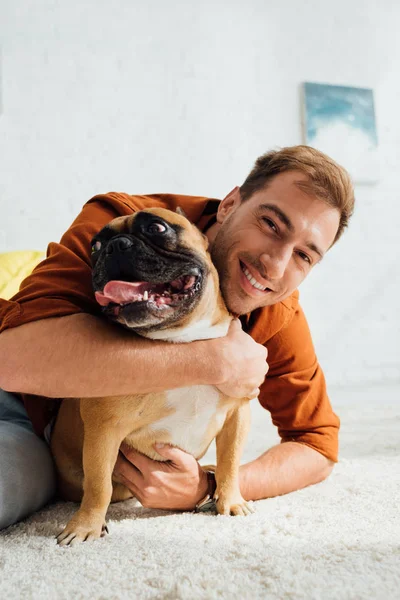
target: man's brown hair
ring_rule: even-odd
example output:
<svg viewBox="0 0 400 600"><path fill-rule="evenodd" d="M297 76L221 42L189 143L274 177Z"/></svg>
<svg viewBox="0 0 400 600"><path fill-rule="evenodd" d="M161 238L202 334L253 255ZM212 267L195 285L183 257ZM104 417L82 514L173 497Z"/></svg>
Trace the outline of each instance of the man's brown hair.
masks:
<svg viewBox="0 0 400 600"><path fill-rule="evenodd" d="M309 146L299 145L268 152L258 158L252 170L240 188L242 201L247 200L257 191L265 187L271 179L280 173L291 171L300 171L308 177L308 181L296 183L304 192L322 199L329 205L338 209L340 213L340 220L338 229L333 244L337 241L347 226L354 209L354 191L350 177L346 170L325 154Z"/></svg>

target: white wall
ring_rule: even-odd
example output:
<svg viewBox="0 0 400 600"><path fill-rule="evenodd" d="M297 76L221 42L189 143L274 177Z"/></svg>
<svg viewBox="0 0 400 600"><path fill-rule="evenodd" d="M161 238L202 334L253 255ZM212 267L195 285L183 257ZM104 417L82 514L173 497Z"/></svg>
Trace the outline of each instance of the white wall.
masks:
<svg viewBox="0 0 400 600"><path fill-rule="evenodd" d="M100 0L2 0L0 7L0 43L2 47L2 113L0 117L0 251L24 248L44 248L48 242L59 238L87 199L95 194L111 190L139 193L166 191L220 197L243 180L256 157L270 148L301 143L299 86L304 80L374 88L382 164L380 184L357 188L357 210L350 230L303 286L303 299L319 356L331 384L400 379L400 323L398 308L400 245L397 223L400 219L398 182L400 147L400 121L398 103L400 92L400 48L399 41L400 7L395 0L273 0L226 1Z"/></svg>

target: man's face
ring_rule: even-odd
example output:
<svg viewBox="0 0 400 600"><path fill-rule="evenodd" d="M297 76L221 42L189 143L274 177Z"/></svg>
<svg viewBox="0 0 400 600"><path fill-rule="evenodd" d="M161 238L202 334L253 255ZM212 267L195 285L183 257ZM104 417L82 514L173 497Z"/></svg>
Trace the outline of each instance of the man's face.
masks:
<svg viewBox="0 0 400 600"><path fill-rule="evenodd" d="M307 182L307 177L300 172L293 171L276 175L265 188L254 193L248 200L241 202L240 193L238 187L220 203L214 233L210 228L211 255L219 273L222 293L230 311L237 314L245 314L259 307L275 304L289 296L305 278L333 243L339 225L340 213L321 199L308 195L297 186L295 182Z"/></svg>

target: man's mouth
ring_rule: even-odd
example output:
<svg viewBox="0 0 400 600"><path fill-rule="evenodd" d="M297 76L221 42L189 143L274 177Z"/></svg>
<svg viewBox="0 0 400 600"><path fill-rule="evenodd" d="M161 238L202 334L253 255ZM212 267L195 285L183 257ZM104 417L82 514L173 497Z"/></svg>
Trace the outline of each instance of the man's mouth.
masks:
<svg viewBox="0 0 400 600"><path fill-rule="evenodd" d="M263 282L258 281L254 275L242 261L239 261L241 270L244 276L248 282L251 287L259 292L269 293L273 291L272 289L264 285Z"/></svg>
<svg viewBox="0 0 400 600"><path fill-rule="evenodd" d="M162 283L117 281L115 280L109 281L105 286L102 292L96 290L95 295L97 301L101 306L110 308L116 316L122 307L134 304L142 304L146 303L155 308L164 308L170 306L175 306L192 297L200 289L201 281L201 276L187 275L169 282Z"/></svg>

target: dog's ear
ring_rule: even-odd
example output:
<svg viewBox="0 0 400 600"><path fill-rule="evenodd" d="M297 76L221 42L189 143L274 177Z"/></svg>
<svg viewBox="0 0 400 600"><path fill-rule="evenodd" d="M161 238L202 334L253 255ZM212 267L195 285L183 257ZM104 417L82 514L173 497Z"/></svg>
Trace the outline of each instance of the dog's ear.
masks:
<svg viewBox="0 0 400 600"><path fill-rule="evenodd" d="M187 218L187 216L183 209L179 206L177 206L176 209L176 213L186 218Z"/></svg>
<svg viewBox="0 0 400 600"><path fill-rule="evenodd" d="M199 230L201 235L202 236L205 249L207 250L209 246L209 241L206 235L204 234ZM184 210L179 206L177 206L175 212L180 215L188 219L188 218Z"/></svg>

